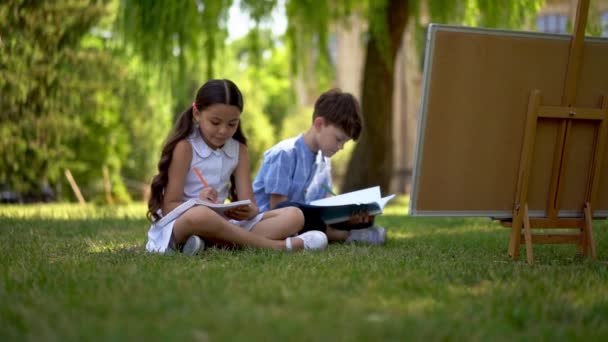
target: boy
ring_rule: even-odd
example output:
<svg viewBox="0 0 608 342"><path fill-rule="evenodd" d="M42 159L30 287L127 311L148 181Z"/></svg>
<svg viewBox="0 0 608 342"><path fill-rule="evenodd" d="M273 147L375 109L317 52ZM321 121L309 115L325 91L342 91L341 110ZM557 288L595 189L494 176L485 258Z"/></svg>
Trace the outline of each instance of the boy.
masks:
<svg viewBox="0 0 608 342"><path fill-rule="evenodd" d="M352 94L343 92L338 89L332 89L322 94L315 102L312 125L306 132L293 138L282 141L265 152L261 167L253 183L253 190L258 207L261 212L284 206L296 206L326 197L331 194L332 184L330 158L341 149L349 139L358 140L362 127L359 103ZM374 244L384 244L386 235L384 227L371 227L373 220L364 212L352 217L348 224L353 228L368 227L363 229L341 230L326 226L326 233L329 241L363 242ZM304 230L317 229L324 230L325 224L314 211L301 208L304 212L305 220Z"/></svg>

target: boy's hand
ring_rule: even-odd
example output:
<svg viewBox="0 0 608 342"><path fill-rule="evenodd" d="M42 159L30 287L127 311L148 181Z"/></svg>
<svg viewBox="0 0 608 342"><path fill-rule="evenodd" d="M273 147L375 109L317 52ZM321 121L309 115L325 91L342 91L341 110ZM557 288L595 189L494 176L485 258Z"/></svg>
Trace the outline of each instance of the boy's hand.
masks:
<svg viewBox="0 0 608 342"><path fill-rule="evenodd" d="M259 210L255 204L251 203L251 204L246 206L242 206L225 211L224 214L229 218L237 220L245 220L253 218L254 216L258 214Z"/></svg>
<svg viewBox="0 0 608 342"><path fill-rule="evenodd" d="M214 188L210 187L205 187L199 194L199 199L209 202L213 203L217 203L218 198L218 194L216 190Z"/></svg>
<svg viewBox="0 0 608 342"><path fill-rule="evenodd" d="M364 225L369 223L373 221L374 216L370 216L368 211L366 210L362 210L358 212L356 212L352 215L351 216L348 222L348 225Z"/></svg>

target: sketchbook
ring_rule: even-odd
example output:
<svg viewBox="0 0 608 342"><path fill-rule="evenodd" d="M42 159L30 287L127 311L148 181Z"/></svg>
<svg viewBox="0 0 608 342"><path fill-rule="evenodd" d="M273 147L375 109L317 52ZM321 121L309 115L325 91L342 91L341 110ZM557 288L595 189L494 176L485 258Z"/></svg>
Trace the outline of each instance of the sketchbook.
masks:
<svg viewBox="0 0 608 342"><path fill-rule="evenodd" d="M252 202L249 200L244 200L227 203L213 203L205 201L198 199L191 199L184 202L170 212L155 223L161 226L172 221L176 219L189 209L194 206L200 205L205 206L213 210L219 214L223 216L225 211L236 208L245 206L249 206Z"/></svg>
<svg viewBox="0 0 608 342"><path fill-rule="evenodd" d="M310 202L307 206L311 209L316 209L323 221L327 224L333 224L349 220L353 214L362 211L367 211L371 217L382 214L384 209L388 202L394 198L394 194L384 197L381 196L380 187L377 186L369 188L342 194Z"/></svg>

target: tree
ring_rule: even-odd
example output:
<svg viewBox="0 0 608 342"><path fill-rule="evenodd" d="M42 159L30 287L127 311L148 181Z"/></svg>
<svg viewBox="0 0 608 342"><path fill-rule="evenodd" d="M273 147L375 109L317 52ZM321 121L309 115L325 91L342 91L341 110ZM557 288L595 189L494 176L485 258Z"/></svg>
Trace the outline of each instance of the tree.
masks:
<svg viewBox="0 0 608 342"><path fill-rule="evenodd" d="M392 114L394 74L393 69L397 53L401 48L408 49L400 44L408 18L412 17L419 19L419 1L390 0L385 2L372 2L376 5L370 9L369 23L371 34L366 47L366 56L363 75L362 108L365 120L365 127L352 155L343 186L343 191L350 191L379 184L384 191L388 191L393 168L393 153ZM429 0L427 3L431 22L507 28L520 28L539 10L543 0L501 1L483 0L465 0L461 1L443 0Z"/></svg>
<svg viewBox="0 0 608 342"><path fill-rule="evenodd" d="M169 124L159 119L156 100L164 102L151 92L151 88L135 70L142 70L135 64L137 58L129 58L113 49L101 23L112 14L111 2L104 0L68 0L61 2L44 2L21 0L10 0L0 4L0 117L0 131L3 138L0 143L0 186L28 195L39 198L41 188L68 189L63 173L66 168L71 170L87 200L104 198L102 167L107 166L112 182L114 199L124 201L130 200L123 181L125 176L139 183L150 179L151 160L158 157L149 152L158 146ZM71 198L71 192L66 191L63 196Z"/></svg>
<svg viewBox="0 0 608 342"><path fill-rule="evenodd" d="M93 64L103 57L75 49L84 33L104 14L104 3L100 1L68 1L61 3L42 3L20 0L12 0L0 5L0 30L2 37L0 48L0 90L2 94L0 101L0 125L3 138L0 144L0 183L20 192L37 193L44 184L56 182L62 174L66 159L74 156L74 151L65 143L81 132L83 128L75 109L91 101L90 97L80 97L76 89L86 86L86 81L69 72L75 64Z"/></svg>
<svg viewBox="0 0 608 342"><path fill-rule="evenodd" d="M367 44L364 66L361 104L364 117L364 129L351 157L342 190L350 191L375 185L380 185L383 191L388 191L393 168L393 154L392 113L395 58L400 47L403 34L409 16L408 1L390 1L372 10L373 14L370 19L370 25L372 32L378 32L371 35Z"/></svg>
<svg viewBox="0 0 608 342"><path fill-rule="evenodd" d="M355 13L359 13L366 17L369 29L363 75L362 104L365 126L360 142L356 145L343 187L345 191L377 184L387 191L392 171L392 114L393 70L394 62L408 18L419 16L420 0L371 0L359 2L348 0L339 1L309 0L286 0L285 4L288 21L287 39L292 55L292 69L308 71L307 64L324 73L329 65L328 38L331 24L340 24L343 19ZM166 63L169 51L177 46L181 56L190 51L197 51L203 47L207 57L208 77L213 76L212 61L226 31L226 15L233 1L174 1L162 6L146 1L122 0L122 21L132 23L123 29L126 41L148 58L161 64ZM486 26L517 27L539 9L542 0L513 0L505 1L483 0L427 0L431 18L437 22L452 22ZM253 33L259 29L258 24L268 18L272 9L276 6L276 1L241 0L241 8L250 13L256 24ZM303 72L310 82L315 82L314 74ZM317 58L309 58L309 51L316 52ZM256 40L252 39L253 48Z"/></svg>

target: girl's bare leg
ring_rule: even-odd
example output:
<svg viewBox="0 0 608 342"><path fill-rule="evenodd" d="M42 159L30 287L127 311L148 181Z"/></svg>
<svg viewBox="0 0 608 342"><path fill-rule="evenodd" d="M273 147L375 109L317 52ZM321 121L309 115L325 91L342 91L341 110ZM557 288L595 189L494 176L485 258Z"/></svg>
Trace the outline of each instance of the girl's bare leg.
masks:
<svg viewBox="0 0 608 342"><path fill-rule="evenodd" d="M286 249L285 240L274 240L261 235L248 232L237 226L232 224L211 209L203 206L197 206L188 210L180 217L176 221L173 228L173 233L177 243L182 243L191 235L195 235L217 239L235 243L241 246L249 246L261 248ZM301 249L303 245L300 240L300 244L294 243L293 245L294 249Z"/></svg>
<svg viewBox="0 0 608 342"><path fill-rule="evenodd" d="M265 212L261 221L255 225L251 231L254 233L274 240L279 239L284 239L295 234L301 230L304 224L304 217L301 210L295 207L284 207L286 208L277 209Z"/></svg>
<svg viewBox="0 0 608 342"><path fill-rule="evenodd" d="M296 207L286 207L284 208L272 210L264 213L264 217L252 230L253 233L262 235L271 239L283 239L293 235L300 231L304 224L304 218L301 210ZM328 225L325 232L329 241L334 242L338 241L343 242L349 237L349 231L335 229L329 226ZM293 243L299 247L301 240L299 239L294 239Z"/></svg>

